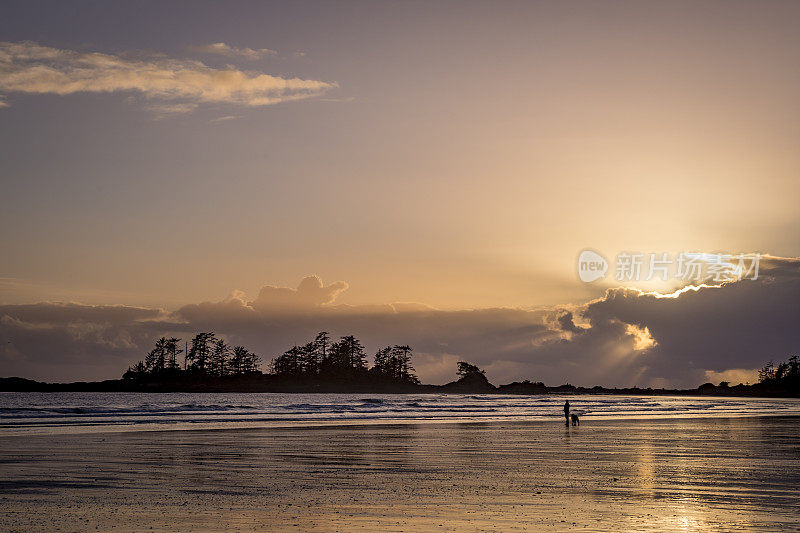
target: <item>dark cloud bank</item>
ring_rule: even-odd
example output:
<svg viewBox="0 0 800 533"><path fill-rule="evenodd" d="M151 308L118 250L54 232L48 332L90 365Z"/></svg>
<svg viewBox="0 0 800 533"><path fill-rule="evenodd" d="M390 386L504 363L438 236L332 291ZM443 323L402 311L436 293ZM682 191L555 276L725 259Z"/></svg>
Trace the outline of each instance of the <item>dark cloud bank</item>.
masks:
<svg viewBox="0 0 800 533"><path fill-rule="evenodd" d="M386 344L407 343L415 348L415 365L424 382L441 383L453 379L456 360L465 359L484 367L493 383L527 379L551 384L670 386L693 387L709 379L744 376L770 359L784 359L800 350L800 260L770 257L763 261L760 278L687 291L677 297L663 297L623 288L609 290L604 297L581 306L534 309L505 308L444 311L417 304L346 306L333 304L337 295L349 287L342 281L325 286L315 275L304 279L296 289L265 286L252 302L236 291L223 301L187 305L173 312L125 306L92 306L58 303L0 306L0 376L14 375L51 381L117 378L129 364L141 358L156 338L169 333L185 338L193 332L209 330L256 350L266 362L292 345L307 341L319 330L328 330L335 336L351 333L361 338L371 352Z"/></svg>

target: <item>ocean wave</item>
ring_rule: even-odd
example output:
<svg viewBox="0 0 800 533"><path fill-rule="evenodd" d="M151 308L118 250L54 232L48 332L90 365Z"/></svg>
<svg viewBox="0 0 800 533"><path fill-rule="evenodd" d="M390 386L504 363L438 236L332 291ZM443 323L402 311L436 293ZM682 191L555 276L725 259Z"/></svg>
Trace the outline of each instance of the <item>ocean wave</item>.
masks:
<svg viewBox="0 0 800 533"><path fill-rule="evenodd" d="M373 397L351 394L271 394L113 393L0 393L0 432L5 428L110 427L140 427L145 425L193 427L206 422L220 426L236 423L259 424L305 423L391 421L550 420L563 418L562 406L565 399L569 399L573 411L583 417L628 418L659 418L688 416L739 416L800 415L800 401L784 399L614 396L548 396L416 394L412 396L387 394Z"/></svg>

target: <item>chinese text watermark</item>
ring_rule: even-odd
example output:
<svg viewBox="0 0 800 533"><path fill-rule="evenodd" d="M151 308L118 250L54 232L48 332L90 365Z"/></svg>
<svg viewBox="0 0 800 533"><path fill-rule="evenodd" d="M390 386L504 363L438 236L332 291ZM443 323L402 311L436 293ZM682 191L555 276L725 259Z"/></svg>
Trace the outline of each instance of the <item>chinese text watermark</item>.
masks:
<svg viewBox="0 0 800 533"><path fill-rule="evenodd" d="M761 253L738 254L687 252L681 252L675 255L664 252L656 253L620 252L616 257L613 273L615 281L633 281L631 282L658 280L666 281L672 279L688 282L712 281L717 282L733 281L746 278L754 280L758 279ZM599 253L588 249L581 252L578 258L578 274L580 279L586 283L605 278L610 269L608 261Z"/></svg>

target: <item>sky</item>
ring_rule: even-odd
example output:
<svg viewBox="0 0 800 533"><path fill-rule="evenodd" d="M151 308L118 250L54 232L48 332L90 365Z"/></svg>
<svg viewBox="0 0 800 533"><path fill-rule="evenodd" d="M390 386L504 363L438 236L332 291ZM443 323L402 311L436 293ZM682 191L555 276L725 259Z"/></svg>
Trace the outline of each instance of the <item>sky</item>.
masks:
<svg viewBox="0 0 800 533"><path fill-rule="evenodd" d="M494 381L525 379L581 384L694 386L707 379L754 380L755 368L798 352L798 287L800 168L800 6L795 2L236 2L8 2L0 10L0 374L52 380L115 378L167 330L186 336L203 326L252 346L266 360L321 330L361 336L372 351L385 344L412 343L422 381L446 383L460 358L480 362ZM722 283L662 299L686 282L606 279L586 284L576 275L576 258L588 248L611 260L620 253L763 253L762 278ZM713 320L715 312L749 321L734 331L733 320Z"/></svg>

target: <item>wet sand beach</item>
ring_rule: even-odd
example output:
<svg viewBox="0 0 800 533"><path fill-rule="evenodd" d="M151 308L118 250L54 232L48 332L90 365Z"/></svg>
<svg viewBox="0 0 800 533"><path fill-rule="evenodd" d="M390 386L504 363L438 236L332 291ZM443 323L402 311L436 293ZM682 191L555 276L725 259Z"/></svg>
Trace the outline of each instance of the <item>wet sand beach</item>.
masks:
<svg viewBox="0 0 800 533"><path fill-rule="evenodd" d="M742 418L585 421L580 427L566 428L559 422L377 425L325 427L0 436L0 527L2 531L283 530L342 531L502 531L583 529L588 531L777 530L800 529L800 418Z"/></svg>

